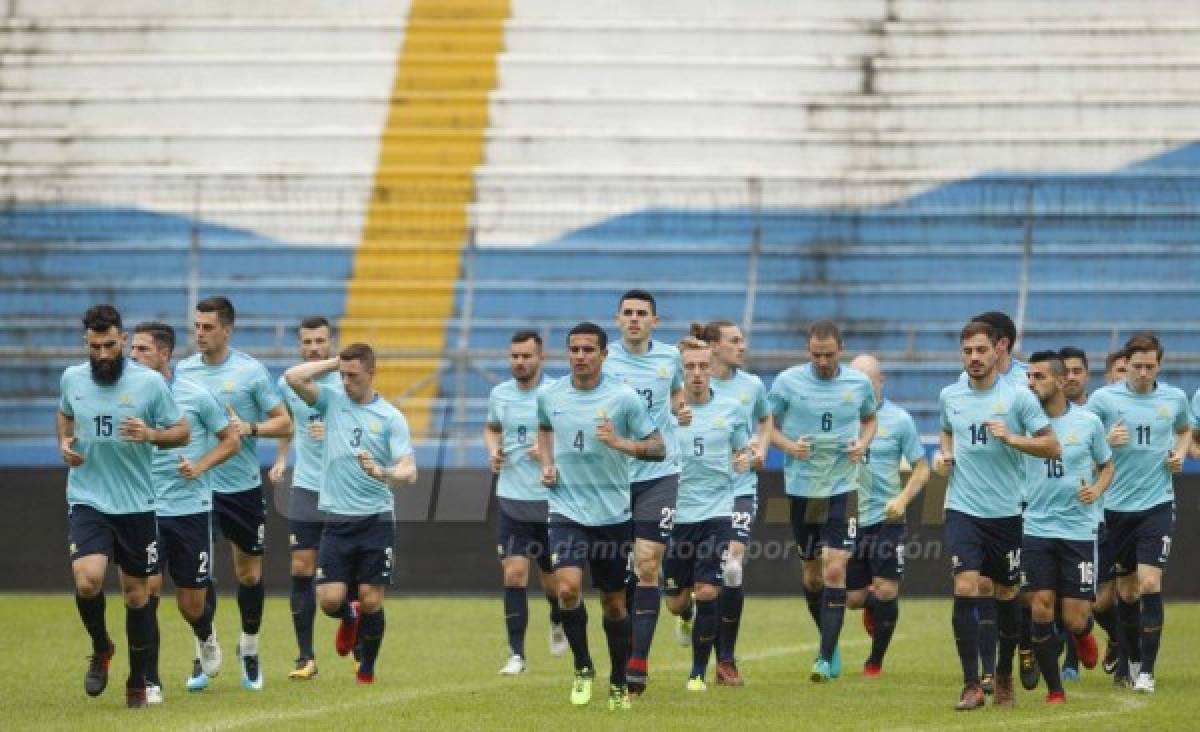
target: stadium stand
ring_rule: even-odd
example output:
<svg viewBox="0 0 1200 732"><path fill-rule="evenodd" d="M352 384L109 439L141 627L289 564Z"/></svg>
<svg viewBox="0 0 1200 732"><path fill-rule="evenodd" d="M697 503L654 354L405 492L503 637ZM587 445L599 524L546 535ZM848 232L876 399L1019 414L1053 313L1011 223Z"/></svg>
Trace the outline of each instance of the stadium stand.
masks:
<svg viewBox="0 0 1200 732"><path fill-rule="evenodd" d="M1041 3L1030 0L868 0L579 3L542 0L484 3L368 1L339 5L311 0L166 6L147 0L16 2L0 29L0 174L8 192L0 217L0 401L0 461L20 461L53 432L53 399L62 365L77 360L78 314L90 302L111 300L133 320L158 316L185 328L195 294L226 293L239 305L238 344L279 369L292 358L292 326L302 313L337 316L347 337L368 337L392 353L385 387L429 438L422 459L433 460L438 436L477 441L488 387L506 374L501 353L510 331L535 323L556 346L574 320L609 318L619 292L636 283L661 294L665 341L681 336L688 319L731 318L751 325L753 367L767 379L801 352L806 320L832 316L846 324L850 350L878 350L889 364L889 396L911 407L928 435L937 391L957 373L954 334L965 316L991 308L1023 315L1023 351L1072 341L1096 360L1135 330L1156 328L1171 351L1166 379L1192 390L1200 380L1199 148L1195 147L1200 13L1164 0Z"/></svg>

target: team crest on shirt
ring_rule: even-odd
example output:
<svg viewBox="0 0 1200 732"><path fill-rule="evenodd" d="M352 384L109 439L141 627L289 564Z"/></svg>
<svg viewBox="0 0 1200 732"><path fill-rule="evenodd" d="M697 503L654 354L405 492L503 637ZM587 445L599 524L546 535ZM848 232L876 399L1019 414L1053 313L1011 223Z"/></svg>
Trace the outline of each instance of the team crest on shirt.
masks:
<svg viewBox="0 0 1200 732"><path fill-rule="evenodd" d="M1003 415L1007 413L1008 409L1008 404L1003 401L998 401L993 404L992 409L993 414L999 415Z"/></svg>
<svg viewBox="0 0 1200 732"><path fill-rule="evenodd" d="M1074 445L1079 444L1079 437L1077 433L1073 431L1069 431L1066 437L1066 444Z"/></svg>
<svg viewBox="0 0 1200 732"><path fill-rule="evenodd" d="M600 419L607 419L608 415L607 409L603 407L596 409L596 417Z"/></svg>
<svg viewBox="0 0 1200 732"><path fill-rule="evenodd" d="M660 364L657 368L657 376L660 378L667 378L671 375L668 369L665 365Z"/></svg>
<svg viewBox="0 0 1200 732"><path fill-rule="evenodd" d="M851 390L847 390L842 393L842 400L846 402L853 402L855 398L855 393Z"/></svg>
<svg viewBox="0 0 1200 732"><path fill-rule="evenodd" d="M738 397L740 402L745 405L750 403L750 394L745 391L740 391Z"/></svg>
<svg viewBox="0 0 1200 732"><path fill-rule="evenodd" d="M886 438L890 435L890 431L885 427L880 427L877 431L877 436Z"/></svg>
<svg viewBox="0 0 1200 732"><path fill-rule="evenodd" d="M1170 416L1170 412L1169 408L1165 405L1159 405L1156 409L1156 413L1158 417L1166 418Z"/></svg>
<svg viewBox="0 0 1200 732"><path fill-rule="evenodd" d="M233 392L235 389L235 382L230 379L224 381L222 385L222 390L226 392Z"/></svg>
<svg viewBox="0 0 1200 732"><path fill-rule="evenodd" d="M717 428L724 428L727 426L727 422L725 418L719 416L714 418L713 425Z"/></svg>
<svg viewBox="0 0 1200 732"><path fill-rule="evenodd" d="M125 407L129 407L133 405L133 401L131 396L127 393L123 393L119 395L119 401L118 399L119 406Z"/></svg>
<svg viewBox="0 0 1200 732"><path fill-rule="evenodd" d="M376 419L371 419L368 424L368 429L371 433L375 434L379 434L382 429L382 423Z"/></svg>

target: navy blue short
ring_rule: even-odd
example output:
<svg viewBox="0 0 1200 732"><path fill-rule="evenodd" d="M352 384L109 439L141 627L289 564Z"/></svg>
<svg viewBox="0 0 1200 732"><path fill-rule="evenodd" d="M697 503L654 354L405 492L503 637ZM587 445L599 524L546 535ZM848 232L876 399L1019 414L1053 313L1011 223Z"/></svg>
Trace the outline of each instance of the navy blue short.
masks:
<svg viewBox="0 0 1200 732"><path fill-rule="evenodd" d="M213 493L213 509L214 523L221 534L246 554L254 556L262 556L265 548L265 527L266 505L262 485L235 493Z"/></svg>
<svg viewBox="0 0 1200 732"><path fill-rule="evenodd" d="M953 575L966 571L977 571L999 584L1010 587L1017 586L1020 580L1022 521L1020 516L997 518L981 518L950 509L945 512L946 518L945 529L947 549L950 555Z"/></svg>
<svg viewBox="0 0 1200 732"><path fill-rule="evenodd" d="M902 523L881 522L868 526L859 526L855 548L848 563L846 585L848 590L858 590L867 587L875 577L899 581L903 577L904 567L904 550L906 539L906 526Z"/></svg>
<svg viewBox="0 0 1200 732"><path fill-rule="evenodd" d="M542 572L551 572L553 568L550 559L548 528L548 501L527 501L499 498L499 512L497 546L498 557L502 560L510 557L521 556L536 560L539 568Z"/></svg>
<svg viewBox="0 0 1200 732"><path fill-rule="evenodd" d="M679 480L678 473L649 480L631 483L631 504L635 538L665 544L670 541L677 499Z"/></svg>
<svg viewBox="0 0 1200 732"><path fill-rule="evenodd" d="M1173 500L1145 510L1135 512L1105 511L1105 524L1112 557L1112 565L1115 576L1120 577L1135 573L1137 565L1142 564L1165 569L1169 557L1175 526L1175 508Z"/></svg>
<svg viewBox="0 0 1200 732"><path fill-rule="evenodd" d="M196 589L207 587L211 578L212 550L212 525L210 512L158 518L160 556L165 562L167 571L177 588Z"/></svg>
<svg viewBox="0 0 1200 732"><path fill-rule="evenodd" d="M610 525L586 526L572 521L556 514L551 514L548 532L552 565L555 570L565 567L589 568L592 579L592 586L602 592L616 592L624 589L626 582L626 570L633 530L630 521Z"/></svg>
<svg viewBox="0 0 1200 732"><path fill-rule="evenodd" d="M379 585L391 585L395 536L395 523L393 514L388 512L363 516L349 516L328 514L321 537L315 577L317 584L332 583Z"/></svg>
<svg viewBox="0 0 1200 732"><path fill-rule="evenodd" d="M824 498L812 498L789 496L791 525L800 558L804 560L819 559L821 546L853 552L855 542L857 505L852 499L853 491Z"/></svg>
<svg viewBox="0 0 1200 732"><path fill-rule="evenodd" d="M326 514L318 508L319 491L293 485L289 493L288 515L289 527L289 546L291 551L318 549Z"/></svg>
<svg viewBox="0 0 1200 732"><path fill-rule="evenodd" d="M103 555L111 557L125 574L132 577L147 577L159 572L158 533L156 515L153 511L128 514L113 514L103 513L86 504L75 504L68 508L68 536L71 561L90 555Z"/></svg>
<svg viewBox="0 0 1200 732"><path fill-rule="evenodd" d="M733 512L731 516L731 527L733 534L733 540L743 544L749 544L752 536L753 525L757 516L757 496L751 495L734 497Z"/></svg>
<svg viewBox="0 0 1200 732"><path fill-rule="evenodd" d="M1106 525L1103 521L1098 525L1097 544L1096 575L1097 586L1112 581L1115 577L1113 569L1113 558L1111 544L1107 535Z"/></svg>
<svg viewBox="0 0 1200 732"><path fill-rule="evenodd" d="M677 595L698 583L718 586L722 585L722 564L727 553L730 533L729 519L721 518L701 522L675 525L665 558L666 594Z"/></svg>
<svg viewBox="0 0 1200 732"><path fill-rule="evenodd" d="M1087 600L1095 600L1096 560L1096 545L1095 541L1061 539L1024 535L1023 540L1021 563L1027 591L1053 591L1060 597Z"/></svg>

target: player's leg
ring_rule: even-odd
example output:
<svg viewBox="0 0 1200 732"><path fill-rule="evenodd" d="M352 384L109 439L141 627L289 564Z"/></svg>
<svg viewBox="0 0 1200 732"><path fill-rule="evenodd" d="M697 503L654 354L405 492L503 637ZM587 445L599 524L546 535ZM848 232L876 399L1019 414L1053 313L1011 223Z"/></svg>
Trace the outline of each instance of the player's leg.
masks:
<svg viewBox="0 0 1200 732"><path fill-rule="evenodd" d="M1128 686L1135 682L1140 670L1142 655L1140 632L1140 587L1137 576L1138 552L1137 530L1141 515L1136 513L1106 511L1106 523L1113 557L1117 602L1118 635L1124 663L1119 665L1114 675L1114 683L1120 686Z"/></svg>
<svg viewBox="0 0 1200 732"><path fill-rule="evenodd" d="M648 659L658 619L661 600L660 580L663 560L672 529L678 488L678 475L670 475L634 484L631 489L634 524L633 567L638 578L629 607L632 614L632 644L626 676L631 694L638 694L644 692L648 677Z"/></svg>
<svg viewBox="0 0 1200 732"><path fill-rule="evenodd" d="M316 599L314 577L323 517L317 506L319 492L293 486L289 493L288 517L289 521L290 572L291 584L289 601L298 654L294 669L289 674L289 678L295 680L306 680L315 677L318 673L313 642L313 632L316 609Z"/></svg>
<svg viewBox="0 0 1200 732"><path fill-rule="evenodd" d="M903 524L880 524L873 528L867 559L871 590L862 601L871 612L872 620L871 629L872 647L864 668L864 674L869 676L881 674L884 659L899 619L899 594L904 565L903 555L906 538ZM852 587L850 574L848 570L847 586ZM856 547L855 555L862 556ZM863 580L857 579L855 583L859 584Z"/></svg>
<svg viewBox="0 0 1200 732"><path fill-rule="evenodd" d="M977 610L980 575L984 554L981 536L974 518L954 510L947 510L945 527L946 543L950 557L953 576L953 594L952 627L963 676L964 687L955 708L963 711L981 708L984 703L984 696L980 685L979 648L979 625Z"/></svg>
<svg viewBox="0 0 1200 732"><path fill-rule="evenodd" d="M508 555L501 559L504 591L503 608L510 656L500 672L504 675L515 675L526 671L525 652L525 638L528 625L529 612L526 588L529 578L530 561L525 555Z"/></svg>
<svg viewBox="0 0 1200 732"><path fill-rule="evenodd" d="M993 703L1002 706L1012 706L1015 702L1015 694L1013 690L1013 660L1020 638L1022 617L1020 593L1021 555L1021 518L1009 518L984 520L977 523L984 537L984 559L982 573L993 580L997 612L997 629L998 641Z"/></svg>
<svg viewBox="0 0 1200 732"><path fill-rule="evenodd" d="M361 616L359 600L349 601L349 585L357 579L352 575L354 556L356 548L353 535L353 522L341 521L331 521L326 523L322 531L315 575L318 603L322 612L329 617L340 621L335 637L335 651L340 656L347 656L354 648L357 640Z"/></svg>
<svg viewBox="0 0 1200 732"><path fill-rule="evenodd" d="M1155 665L1160 646L1164 619L1162 592L1163 573L1169 557L1174 529L1174 508L1172 504L1164 504L1147 511L1138 532L1136 581L1140 598L1140 640L1142 661L1138 676L1134 681L1134 691L1153 693L1155 686Z"/></svg>
<svg viewBox="0 0 1200 732"><path fill-rule="evenodd" d="M742 686L744 682L736 665L736 644L740 628L744 605L743 577L746 551L751 539L752 528L757 512L757 497L749 496L736 496L731 517L732 537L722 571L722 584L718 600L719 623L718 627L716 680L719 685Z"/></svg>
<svg viewBox="0 0 1200 732"><path fill-rule="evenodd" d="M152 512L108 517L114 528L114 559L119 569L119 577L126 610L126 628L129 647L129 674L126 684L127 707L141 707L146 705L146 682L148 657L157 631L157 619L154 606L149 602L148 578L159 572L158 537L156 515Z"/></svg>
<svg viewBox="0 0 1200 732"><path fill-rule="evenodd" d="M85 691L90 696L99 696L107 686L108 669L116 649L107 631L105 615L106 600L103 585L113 544L112 530L94 508L84 505L71 506L68 514L70 555L76 605L82 623L92 642L92 651L84 681Z"/></svg>
<svg viewBox="0 0 1200 732"><path fill-rule="evenodd" d="M153 705L163 703L162 685L159 667L159 658L161 642L161 635L156 621L153 628L147 653L145 683L147 703ZM161 598L163 580L161 571L147 578L147 602L156 618ZM164 543L160 538L160 549Z"/></svg>
<svg viewBox="0 0 1200 732"><path fill-rule="evenodd" d="M994 587L990 578L981 576L979 582L976 616L979 624L979 645L980 649L979 660L981 668L981 684L987 694L991 694L995 670L998 639L997 632L997 608L994 596Z"/></svg>
<svg viewBox="0 0 1200 732"><path fill-rule="evenodd" d="M820 632L821 612L821 598L823 589L822 570L819 545L821 522L815 521L815 517L808 516L818 503L807 498L789 496L790 519L799 557L802 563L802 583L807 607L816 627Z"/></svg>
<svg viewBox="0 0 1200 732"><path fill-rule="evenodd" d="M828 513L820 530L821 554L821 580L823 587L821 601L820 634L821 639L817 662L810 677L814 682L840 677L841 663L838 644L846 610L846 568L856 543L857 529L856 508L849 492L827 499ZM825 669L818 668L822 661L828 665Z"/></svg>
<svg viewBox="0 0 1200 732"><path fill-rule="evenodd" d="M625 710L630 708L631 689L627 677L627 670L631 657L634 630L631 616L626 605L625 574L633 527L626 523L608 526L590 527L585 529L590 538L589 566L594 587L601 592L604 630L610 658L610 685L608 702L610 710Z"/></svg>
<svg viewBox="0 0 1200 732"><path fill-rule="evenodd" d="M539 570L540 582L546 601L549 606L549 651L552 656L559 657L567 652L569 645L562 627L561 614L558 602L557 582L554 576L548 533L548 525L544 516L536 523L536 542L530 544L528 548L531 557L537 564Z"/></svg>
<svg viewBox="0 0 1200 732"><path fill-rule="evenodd" d="M718 597L723 578L724 565L728 555L728 524L723 520L709 520L697 525L696 549L693 561L696 613L693 635L693 660L687 688L691 691L706 691L705 674L718 632Z"/></svg>
<svg viewBox="0 0 1200 732"><path fill-rule="evenodd" d="M1057 703L1065 699L1058 664L1059 641L1055 625L1055 621L1058 593L1065 578L1061 576L1057 542L1043 537L1024 536L1021 562L1025 585L1024 595L1030 599L1032 621L1031 628L1032 652L1046 682L1048 692L1047 703Z"/></svg>
<svg viewBox="0 0 1200 732"><path fill-rule="evenodd" d="M356 677L359 684L374 684L376 666L386 627L384 600L387 585L390 581L391 566L393 553L390 545L384 553L376 549L363 552L359 568L366 580L358 585L359 600L361 611L361 619L358 632L362 643L362 656L356 672Z"/></svg>
<svg viewBox="0 0 1200 732"><path fill-rule="evenodd" d="M1096 583L1096 597L1092 610L1095 621L1105 632L1107 636L1106 648L1103 660L1103 670L1107 673L1113 673L1118 663L1119 649L1115 589L1111 549L1108 539L1106 525L1102 522L1099 527L1097 539Z"/></svg>
<svg viewBox="0 0 1200 732"><path fill-rule="evenodd" d="M587 613L582 598L583 567L587 564L588 550L588 540L581 526L572 522L558 521L550 524L548 531L562 623L573 657L575 676L570 698L573 705L585 705L590 701L594 676L594 664L590 655L587 633Z"/></svg>

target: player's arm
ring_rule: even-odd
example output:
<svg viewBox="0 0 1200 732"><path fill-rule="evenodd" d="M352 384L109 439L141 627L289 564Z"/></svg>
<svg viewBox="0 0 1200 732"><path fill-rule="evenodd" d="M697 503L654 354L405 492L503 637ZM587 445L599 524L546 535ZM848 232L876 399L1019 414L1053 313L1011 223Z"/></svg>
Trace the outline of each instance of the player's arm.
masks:
<svg viewBox="0 0 1200 732"><path fill-rule="evenodd" d="M692 411L686 401L682 387L674 387L671 392L670 397L671 411L681 426L687 426L691 424L692 418Z"/></svg>
<svg viewBox="0 0 1200 732"><path fill-rule="evenodd" d="M606 419L596 428L596 437L598 441L633 458L648 462L660 462L665 459L666 453L665 444L659 430L655 429L645 437L639 440L622 437L616 433L613 424L610 420Z"/></svg>
<svg viewBox="0 0 1200 732"><path fill-rule="evenodd" d="M892 520L903 518L908 507L912 501L923 489L931 476L931 470L928 460L922 457L913 464L910 476L903 490L886 504L885 509L888 518Z"/></svg>
<svg viewBox="0 0 1200 732"><path fill-rule="evenodd" d="M76 467L84 463L84 457L73 449L75 440L74 432L75 422L73 418L60 410L56 410L57 434L60 453L64 463L71 467Z"/></svg>
<svg viewBox="0 0 1200 732"><path fill-rule="evenodd" d="M118 430L120 437L124 440L130 442L142 442L149 443L161 448L171 448L185 446L190 442L190 428L186 417L182 417L172 425L159 429L152 428L139 418L130 416L123 419Z"/></svg>
<svg viewBox="0 0 1200 732"><path fill-rule="evenodd" d="M393 488L406 484L410 484L416 481L418 473L414 454L405 455L386 468L376 462L369 452L363 450L358 453L358 459L361 467L368 476L384 483Z"/></svg>
<svg viewBox="0 0 1200 732"><path fill-rule="evenodd" d="M1086 504L1092 504L1110 487L1115 475L1114 461L1110 459L1097 467L1097 477L1093 485L1088 485L1086 479L1082 479L1078 495L1079 499Z"/></svg>
<svg viewBox="0 0 1200 732"><path fill-rule="evenodd" d="M811 443L803 436L799 436L796 440L792 440L786 437L781 430L772 430L771 439L771 443L786 454L796 459L805 460L811 455Z"/></svg>
<svg viewBox="0 0 1200 732"><path fill-rule="evenodd" d="M557 484L557 471L554 453L554 433L552 427L542 424L538 428L537 440L538 460L542 466L542 484L548 487Z"/></svg>
<svg viewBox="0 0 1200 732"><path fill-rule="evenodd" d="M209 470L225 462L239 451L241 446L240 436L231 422L216 433L219 441L214 447L194 463L192 463L180 455L179 473L189 480L195 480Z"/></svg>
<svg viewBox="0 0 1200 732"><path fill-rule="evenodd" d="M758 427L750 446L754 453L752 468L757 469L764 469L769 448L772 444L774 429L774 421L770 414L758 419Z"/></svg>
<svg viewBox="0 0 1200 732"><path fill-rule="evenodd" d="M333 372L338 368L339 358L336 357L320 361L305 362L289 368L284 375L285 381L308 406L314 406L319 396L319 386L315 380L321 376Z"/></svg>
<svg viewBox="0 0 1200 732"><path fill-rule="evenodd" d="M268 473L270 480L276 483L282 479L287 467L288 459L292 440L291 436L278 438L277 443L277 451L275 459Z"/></svg>
<svg viewBox="0 0 1200 732"><path fill-rule="evenodd" d="M947 430L942 430L939 434L939 448L934 457L932 468L939 476L948 477L955 463L954 452L954 436L952 432Z"/></svg>
<svg viewBox="0 0 1200 732"><path fill-rule="evenodd" d="M1189 450L1189 454L1192 459L1200 460L1200 427L1192 430L1192 438Z"/></svg>
<svg viewBox="0 0 1200 732"><path fill-rule="evenodd" d="M1029 455L1040 458L1060 458L1062 453L1061 445L1052 427L1048 426L1043 427L1030 436L1019 435L1009 432L1005 423L1000 420L993 420L986 423L988 429L993 437L1009 447Z"/></svg>
<svg viewBox="0 0 1200 732"><path fill-rule="evenodd" d="M499 473L503 466L504 462L504 457L502 449L502 425L488 422L485 426L483 437L489 458L489 465L493 473Z"/></svg>
<svg viewBox="0 0 1200 732"><path fill-rule="evenodd" d="M1175 438L1175 445L1173 450L1168 455L1167 463L1169 468L1172 473L1178 473L1182 472L1183 463L1185 458L1189 453L1192 443L1192 430L1185 424L1181 429L1177 430Z"/></svg>
<svg viewBox="0 0 1200 732"><path fill-rule="evenodd" d="M860 417L860 424L858 436L851 442L847 451L851 461L858 462L862 460L866 450L868 449L876 434L878 421L876 414L873 412L866 416Z"/></svg>

